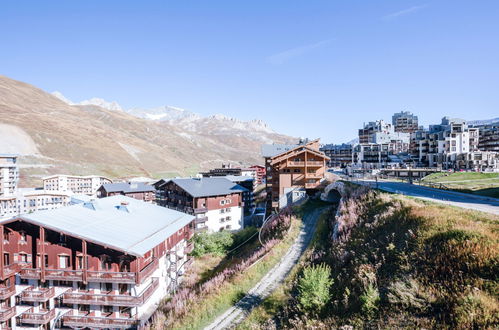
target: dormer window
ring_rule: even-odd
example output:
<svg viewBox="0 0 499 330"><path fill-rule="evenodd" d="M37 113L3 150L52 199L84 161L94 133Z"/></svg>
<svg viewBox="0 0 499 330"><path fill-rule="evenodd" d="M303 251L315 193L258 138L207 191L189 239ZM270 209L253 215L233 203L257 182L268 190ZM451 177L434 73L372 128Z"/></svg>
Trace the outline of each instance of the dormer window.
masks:
<svg viewBox="0 0 499 330"><path fill-rule="evenodd" d="M26 232L22 231L19 232L20 236L20 240L21 242L25 242L27 241L26 236Z"/></svg>

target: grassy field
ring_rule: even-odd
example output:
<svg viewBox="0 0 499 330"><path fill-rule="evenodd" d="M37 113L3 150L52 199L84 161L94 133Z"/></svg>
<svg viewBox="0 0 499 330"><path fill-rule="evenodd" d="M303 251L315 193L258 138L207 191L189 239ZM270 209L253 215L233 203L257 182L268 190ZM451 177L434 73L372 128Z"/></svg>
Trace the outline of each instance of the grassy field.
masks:
<svg viewBox="0 0 499 330"><path fill-rule="evenodd" d="M252 312L249 317L239 328L244 329L292 328L309 329L330 329L348 325L357 328L428 328L459 329L490 329L499 327L499 279L499 217L494 215L376 192L371 191L351 199L341 207L341 215L337 222L338 238L334 242L329 238L335 218L325 219L321 222L313 249L301 262L301 266L325 263L333 269L332 277L334 281L329 302L322 311L302 311L297 300L296 278L300 276L300 271L295 271L287 282L259 307Z"/></svg>
<svg viewBox="0 0 499 330"><path fill-rule="evenodd" d="M499 173L460 172L457 172L455 173L435 173L428 176L423 179L423 183L434 185L438 187L442 186L442 188L468 193L499 198Z"/></svg>

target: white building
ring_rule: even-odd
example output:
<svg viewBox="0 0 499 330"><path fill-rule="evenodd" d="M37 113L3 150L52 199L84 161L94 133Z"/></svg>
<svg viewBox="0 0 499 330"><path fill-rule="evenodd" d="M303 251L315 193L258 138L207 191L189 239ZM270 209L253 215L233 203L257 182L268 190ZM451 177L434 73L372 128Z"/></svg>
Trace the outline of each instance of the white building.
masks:
<svg viewBox="0 0 499 330"><path fill-rule="evenodd" d="M95 196L98 189L104 184L111 183L113 181L105 177L93 175L89 176L56 175L43 178L43 185L45 190L50 191L58 191L65 192L69 191L75 194L83 194Z"/></svg>
<svg viewBox="0 0 499 330"><path fill-rule="evenodd" d="M6 197L14 195L17 189L19 178L19 171L17 161L17 155L5 154L0 154L0 197Z"/></svg>

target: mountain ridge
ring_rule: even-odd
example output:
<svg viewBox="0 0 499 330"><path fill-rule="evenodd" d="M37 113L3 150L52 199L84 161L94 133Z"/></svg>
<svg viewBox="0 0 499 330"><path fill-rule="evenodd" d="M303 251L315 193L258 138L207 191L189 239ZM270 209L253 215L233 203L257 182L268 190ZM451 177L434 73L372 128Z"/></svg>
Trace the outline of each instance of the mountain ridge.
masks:
<svg viewBox="0 0 499 330"><path fill-rule="evenodd" d="M0 152L6 151L21 150L20 164L22 185L38 184L41 176L60 173L77 174L97 174L115 177L145 176L156 178L196 174L197 171L230 162L234 164L248 165L262 162L259 152L261 144L266 142L287 143L296 139L285 135L263 131L246 132L232 125L221 125L219 120L202 120L206 123L196 123L191 131L164 121L157 121L138 118L124 111L109 110L97 105L86 104L70 105L59 98L32 85L0 75L0 135L10 139L0 139ZM13 148L7 141L16 141L18 145Z"/></svg>

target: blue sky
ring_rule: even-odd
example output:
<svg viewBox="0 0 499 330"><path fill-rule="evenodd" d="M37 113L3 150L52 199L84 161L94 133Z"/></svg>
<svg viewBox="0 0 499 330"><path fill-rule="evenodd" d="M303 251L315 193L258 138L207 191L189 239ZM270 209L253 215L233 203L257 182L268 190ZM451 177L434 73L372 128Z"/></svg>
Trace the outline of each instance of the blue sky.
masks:
<svg viewBox="0 0 499 330"><path fill-rule="evenodd" d="M117 101L125 108L173 105L206 115L220 113L244 119L262 118L277 131L295 136L321 137L324 142L343 142L352 139L365 120L390 119L393 112L408 109L419 115L421 124L438 123L443 115L475 119L499 117L499 1L382 1L313 1L215 1L76 1L41 1L3 0L0 7L0 74L30 83L48 91L58 90L74 101L97 97Z"/></svg>

